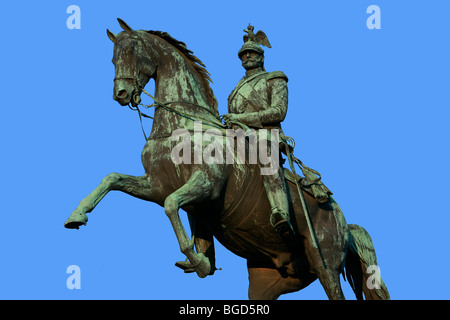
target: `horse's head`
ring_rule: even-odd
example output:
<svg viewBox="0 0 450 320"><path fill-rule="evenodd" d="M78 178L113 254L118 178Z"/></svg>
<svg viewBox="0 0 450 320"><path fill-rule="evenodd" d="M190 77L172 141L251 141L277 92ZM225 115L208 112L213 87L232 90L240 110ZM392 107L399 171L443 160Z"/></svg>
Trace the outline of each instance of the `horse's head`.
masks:
<svg viewBox="0 0 450 320"><path fill-rule="evenodd" d="M109 38L114 44L114 53L112 61L115 66L115 73L113 98L123 106L130 104L135 105L140 102L140 95L144 87L148 82L156 73L156 65L149 55L145 42L140 31L136 31L131 28L122 20L118 19L120 25L124 31L116 35L107 30L107 34Z"/></svg>

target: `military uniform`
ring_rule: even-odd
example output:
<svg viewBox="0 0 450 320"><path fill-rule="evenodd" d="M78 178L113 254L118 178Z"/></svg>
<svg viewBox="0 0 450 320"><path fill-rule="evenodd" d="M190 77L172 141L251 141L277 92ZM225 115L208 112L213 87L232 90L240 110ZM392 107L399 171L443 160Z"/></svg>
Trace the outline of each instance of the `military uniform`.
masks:
<svg viewBox="0 0 450 320"><path fill-rule="evenodd" d="M228 109L229 113L242 114L239 121L252 129L277 129L281 131L281 123L286 117L288 105L288 92L287 85L288 79L282 71L269 72L262 71L254 75L243 77L239 82L228 98ZM283 168L279 165L274 175L262 175L264 185L272 210L272 215L270 220L273 226L281 233L287 232L286 228L293 229L290 225L288 216L289 208L287 197ZM266 143L267 144L270 153L270 143Z"/></svg>

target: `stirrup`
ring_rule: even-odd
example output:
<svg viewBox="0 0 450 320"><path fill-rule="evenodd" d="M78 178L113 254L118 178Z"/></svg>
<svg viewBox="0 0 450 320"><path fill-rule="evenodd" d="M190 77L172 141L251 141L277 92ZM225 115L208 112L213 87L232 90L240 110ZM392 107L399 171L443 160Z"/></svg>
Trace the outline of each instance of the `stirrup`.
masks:
<svg viewBox="0 0 450 320"><path fill-rule="evenodd" d="M295 233L290 221L284 219L279 221L274 225L273 226L277 232L278 233L282 235L285 234L290 234L294 235Z"/></svg>
<svg viewBox="0 0 450 320"><path fill-rule="evenodd" d="M273 212L270 218L270 222L271 224L278 234L280 234L284 240L288 241L295 237L295 232L293 228L293 227L288 219L287 215L280 212Z"/></svg>

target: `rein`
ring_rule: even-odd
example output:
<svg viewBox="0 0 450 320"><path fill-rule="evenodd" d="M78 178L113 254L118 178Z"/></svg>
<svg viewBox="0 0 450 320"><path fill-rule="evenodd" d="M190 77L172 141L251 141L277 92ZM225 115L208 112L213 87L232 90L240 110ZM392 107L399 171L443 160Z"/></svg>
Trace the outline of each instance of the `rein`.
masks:
<svg viewBox="0 0 450 320"><path fill-rule="evenodd" d="M145 105L140 102L140 98L138 94L135 94L133 97L134 107L131 103L128 105L130 109L138 112L139 117L141 126L145 139L148 140L144 130L142 121L142 117L149 118L154 120L154 118L140 111L139 106L144 106L142 107L147 108L155 107L155 110L160 107L166 110L195 122L196 121L201 121L203 124L217 128L221 130L226 128L226 125L223 124L220 118L211 111L203 106L195 104L190 102L180 101L173 101L164 103L160 102L149 93L142 87L139 89L152 99L153 99L155 103L149 105ZM193 116L179 111L172 107L169 107L170 104L175 104L180 103L191 105L202 109L207 111L213 115L218 121L214 123L197 118L193 117Z"/></svg>

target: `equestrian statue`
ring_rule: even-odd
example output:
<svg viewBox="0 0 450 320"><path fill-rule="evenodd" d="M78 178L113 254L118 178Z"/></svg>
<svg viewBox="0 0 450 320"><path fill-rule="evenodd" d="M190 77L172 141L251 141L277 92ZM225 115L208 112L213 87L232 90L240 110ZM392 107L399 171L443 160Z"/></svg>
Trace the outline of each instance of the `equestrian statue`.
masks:
<svg viewBox="0 0 450 320"><path fill-rule="evenodd" d="M144 173L141 177L115 173L108 174L96 189L83 199L64 224L66 228L77 229L88 222L87 216L110 191L119 190L137 198L153 202L162 206L169 219L186 260L175 264L186 272L195 272L201 278L213 275L216 270L214 239L235 254L247 260L249 279L248 299L276 299L282 294L299 291L318 278L329 299L344 299L340 281L341 273L349 281L357 299L390 299L389 293L382 279L372 282L371 266L378 266L374 247L368 232L360 226L347 223L341 210L330 191L322 182L318 172L306 166L294 156L294 141L282 132L281 123L286 118L288 103L287 76L281 71L266 72L264 65L264 51L261 46L271 47L269 40L262 30L255 33L251 24L245 29L244 44L237 54L246 73L228 97L228 113L220 117L217 101L210 86L211 78L205 66L184 43L161 31L134 30L122 20L117 19L123 31L117 35L107 30L108 37L114 44L113 62L115 69L113 98L121 105L137 111L140 117L148 117L139 107L154 107L152 128L141 155ZM188 214L191 232L189 236L179 217L180 208ZM143 92L155 101L151 106L142 105L140 96ZM151 78L156 82L153 96L144 89ZM295 164L304 175L296 174ZM290 169L282 166L287 159ZM210 138L197 139L196 134ZM257 150L256 156L251 156L253 150ZM226 155L220 145L225 145Z"/></svg>

